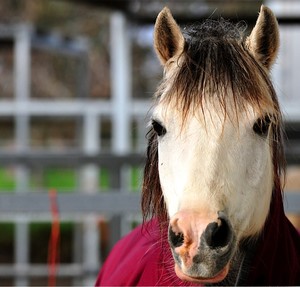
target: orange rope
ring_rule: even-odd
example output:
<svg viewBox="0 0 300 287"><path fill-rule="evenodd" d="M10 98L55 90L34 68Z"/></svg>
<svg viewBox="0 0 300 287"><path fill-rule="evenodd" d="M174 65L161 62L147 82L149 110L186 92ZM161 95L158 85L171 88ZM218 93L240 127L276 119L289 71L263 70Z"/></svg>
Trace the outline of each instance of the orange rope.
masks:
<svg viewBox="0 0 300 287"><path fill-rule="evenodd" d="M49 194L48 192L49 197L51 214L52 215L51 236L49 241L48 252L48 285L49 287L56 286L56 279L57 265L59 257L59 250L60 230L60 226L59 213L57 201L57 191L55 190L49 190Z"/></svg>

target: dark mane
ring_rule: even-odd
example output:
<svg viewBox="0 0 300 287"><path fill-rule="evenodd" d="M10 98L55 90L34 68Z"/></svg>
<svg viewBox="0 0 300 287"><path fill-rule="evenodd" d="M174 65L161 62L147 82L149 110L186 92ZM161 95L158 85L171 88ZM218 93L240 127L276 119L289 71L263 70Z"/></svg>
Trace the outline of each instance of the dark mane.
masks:
<svg viewBox="0 0 300 287"><path fill-rule="evenodd" d="M284 170L284 160L281 128L282 124L281 114L276 94L267 71L252 55L248 50L246 46L244 33L246 29L245 25L239 24L235 25L222 19L220 21L208 20L201 24L193 25L182 30L185 42L184 50L173 65L177 65L172 75L165 76L158 88L156 95L157 100L163 94L163 100L167 103L174 103L182 113L184 120L188 113L198 110L204 110L207 97L214 97L220 105L225 116L227 116L229 106L234 110L238 118L238 114L244 110L247 104L251 104L262 116L271 109L272 113L272 125L273 139L272 137L274 176L274 190L281 192L281 174ZM142 202L143 217L156 216L163 220L167 219L166 211L158 175L158 162L156 134L150 129L146 164L144 174Z"/></svg>

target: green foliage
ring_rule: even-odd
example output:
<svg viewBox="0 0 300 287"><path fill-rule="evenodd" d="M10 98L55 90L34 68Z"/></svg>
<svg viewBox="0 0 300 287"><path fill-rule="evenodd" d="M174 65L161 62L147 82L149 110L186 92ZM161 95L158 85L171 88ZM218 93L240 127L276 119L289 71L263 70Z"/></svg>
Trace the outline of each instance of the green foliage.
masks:
<svg viewBox="0 0 300 287"><path fill-rule="evenodd" d="M15 175L13 170L8 168L0 168L0 192L3 191L14 191L16 187Z"/></svg>
<svg viewBox="0 0 300 287"><path fill-rule="evenodd" d="M31 188L36 190L39 189L55 189L59 192L63 191L64 192L74 191L74 190L78 189L78 173L75 169L69 168L58 167L54 168L48 168L43 171L33 172L30 185ZM14 169L0 168L0 192L10 192L15 191L16 187L16 182L15 173ZM140 190L141 186L142 172L142 167L131 167L129 173L129 185L128 189L135 192ZM102 191L107 191L112 188L110 172L108 168L101 167L99 174L99 189Z"/></svg>
<svg viewBox="0 0 300 287"><path fill-rule="evenodd" d="M101 191L107 191L110 187L110 179L109 170L106 168L102 168L100 169L99 180L99 187Z"/></svg>
<svg viewBox="0 0 300 287"><path fill-rule="evenodd" d="M77 179L75 170L63 168L50 168L52 169L47 169L44 174L44 185L43 187L47 189L52 189L50 188L56 189L59 191L63 190L64 191L68 191L73 190L76 188L77 184Z"/></svg>
<svg viewBox="0 0 300 287"><path fill-rule="evenodd" d="M135 191L139 191L141 187L142 170L141 167L132 167L131 169L130 186L129 185L130 190Z"/></svg>

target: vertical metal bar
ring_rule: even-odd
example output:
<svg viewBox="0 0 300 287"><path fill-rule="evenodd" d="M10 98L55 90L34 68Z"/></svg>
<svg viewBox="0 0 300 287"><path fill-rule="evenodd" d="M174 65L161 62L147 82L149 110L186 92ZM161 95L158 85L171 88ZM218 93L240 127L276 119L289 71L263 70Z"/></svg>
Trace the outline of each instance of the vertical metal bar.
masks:
<svg viewBox="0 0 300 287"><path fill-rule="evenodd" d="M109 227L110 231L109 232L110 236L109 245L109 249L113 249L112 248L121 237L122 223L122 215L116 215L112 216L109 223ZM110 169L110 188L117 191L121 189L121 167L113 169Z"/></svg>
<svg viewBox="0 0 300 287"><path fill-rule="evenodd" d="M15 118L15 139L18 152L27 150L29 138L29 119L25 112L26 105L30 94L30 65L31 59L30 55L31 37L31 30L29 26L19 26L16 31L14 50L14 77L15 81L14 85L15 93L15 99L17 110ZM21 268L29 264L29 238L28 223L26 219L21 217L16 219L15 246L15 262L16 266ZM28 187L28 169L24 166L17 166L16 171L16 192L26 192ZM16 273L15 284L17 286L28 286L28 278L20 277Z"/></svg>
<svg viewBox="0 0 300 287"><path fill-rule="evenodd" d="M114 153L119 154L125 154L129 152L130 148L131 130L130 126L131 118L131 93L132 85L131 62L130 40L128 26L125 15L119 12L116 12L112 14L110 21L110 45L111 73L110 77L112 94L113 111L112 128L112 148ZM110 231L111 237L110 244L112 245L118 241L122 235L122 231L127 223L123 215L119 215L112 218L110 224ZM119 177L113 180L114 187L118 190L127 190L126 181L123 176L127 174L126 167L123 166L118 170L113 171L114 177ZM115 186L117 182L119 182L119 186Z"/></svg>
<svg viewBox="0 0 300 287"><path fill-rule="evenodd" d="M97 115L89 113L85 113L83 120L83 133L82 131L83 139L83 152L87 155L91 156L95 155L96 156L99 150L99 120ZM92 193L96 192L98 190L99 182L99 170L97 166L92 164L84 166L82 170L81 185L85 192Z"/></svg>
<svg viewBox="0 0 300 287"><path fill-rule="evenodd" d="M99 119L97 115L90 112L84 114L83 123L83 149L85 154L90 155L96 155L99 151Z"/></svg>
<svg viewBox="0 0 300 287"><path fill-rule="evenodd" d="M14 68L15 90L15 96L16 100L21 101L27 101L30 95L30 65L31 59L30 55L31 37L31 26L22 25L17 27L16 36L15 35L14 57L15 61L14 62Z"/></svg>
<svg viewBox="0 0 300 287"><path fill-rule="evenodd" d="M130 147L130 119L131 97L131 61L130 44L126 19L122 13L117 12L112 14L110 24L110 35L111 39L110 43L111 59L111 84L113 108L113 118L112 122L113 126L113 151L118 154L124 154L128 152Z"/></svg>
<svg viewBox="0 0 300 287"><path fill-rule="evenodd" d="M97 218L92 215L85 217L83 228L84 232L83 233L83 250L84 268L85 276L83 284L85 286L93 286L95 283L96 276L99 269L99 260L100 256L99 251L99 234L97 222Z"/></svg>
<svg viewBox="0 0 300 287"><path fill-rule="evenodd" d="M82 249L83 243L83 232L82 228L81 223L77 222L76 221L74 225L73 244L73 262L77 264L80 264L83 260L82 255L83 257L83 247ZM73 286L78 286L82 285L80 278L76 277L73 280Z"/></svg>
<svg viewBox="0 0 300 287"><path fill-rule="evenodd" d="M90 286L94 285L96 273L99 267L100 250L99 245L99 234L97 217L90 215L83 219L83 252L82 254L85 273L83 285ZM85 113L83 120L83 150L86 155L96 155L99 150L99 122L98 115ZM99 169L96 165L90 164L83 167L82 171L81 186L85 193L93 193L97 192L99 184Z"/></svg>
<svg viewBox="0 0 300 287"><path fill-rule="evenodd" d="M144 152L146 149L146 144L147 146L146 139L145 131L146 129L146 122L144 117L140 116L137 119L137 152Z"/></svg>
<svg viewBox="0 0 300 287"><path fill-rule="evenodd" d="M25 219L20 217L16 219L15 230L15 261L16 267L21 271L23 267L27 267L28 263L29 251L29 234L28 221ZM24 277L19 275L20 274L16 274L15 277L15 286L27 286L28 284L28 279L25 275Z"/></svg>

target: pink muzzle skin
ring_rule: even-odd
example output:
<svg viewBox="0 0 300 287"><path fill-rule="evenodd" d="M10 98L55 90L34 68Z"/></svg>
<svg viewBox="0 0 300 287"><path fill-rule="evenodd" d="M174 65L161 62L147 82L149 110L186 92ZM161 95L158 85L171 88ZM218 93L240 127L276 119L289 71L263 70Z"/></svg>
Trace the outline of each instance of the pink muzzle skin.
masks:
<svg viewBox="0 0 300 287"><path fill-rule="evenodd" d="M198 283L217 283L225 279L229 270L230 261L236 249L236 241L232 226L225 213L220 211L215 215L207 216L191 211L180 211L173 216L170 221L168 238L169 242L175 262L175 271L178 277L183 280Z"/></svg>

